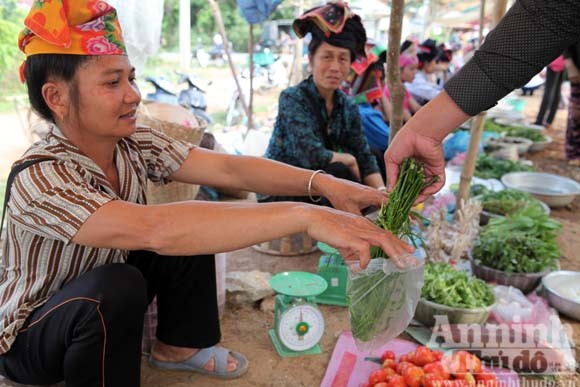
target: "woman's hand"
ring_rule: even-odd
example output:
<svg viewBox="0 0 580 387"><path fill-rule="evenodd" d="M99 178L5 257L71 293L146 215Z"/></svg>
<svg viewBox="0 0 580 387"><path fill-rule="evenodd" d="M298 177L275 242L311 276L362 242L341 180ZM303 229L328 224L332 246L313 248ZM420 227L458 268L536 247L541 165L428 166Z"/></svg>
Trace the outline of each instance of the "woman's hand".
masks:
<svg viewBox="0 0 580 387"><path fill-rule="evenodd" d="M386 191L380 190L343 179L336 178L330 175L320 174L315 177L313 182L315 189L328 199L334 208L355 214L360 215L362 210L372 206L379 207L388 200L388 195Z"/></svg>
<svg viewBox="0 0 580 387"><path fill-rule="evenodd" d="M387 179L387 183L389 192L393 190L396 184L402 163L407 157L413 157L424 164L426 177L439 176L439 180L425 189L417 199L417 203L422 202L442 188L445 182L445 162L441 142L437 140L414 131L409 128L404 127L396 135L385 153L385 159Z"/></svg>
<svg viewBox="0 0 580 387"><path fill-rule="evenodd" d="M313 239L324 242L337 249L345 260L359 260L361 268L366 268L370 260L370 246L378 246L392 259L394 264L400 268L415 266L419 261L410 254L414 251L413 247L402 241L389 232L380 228L364 217L339 211L331 208L319 206L309 206L307 218L307 232Z"/></svg>

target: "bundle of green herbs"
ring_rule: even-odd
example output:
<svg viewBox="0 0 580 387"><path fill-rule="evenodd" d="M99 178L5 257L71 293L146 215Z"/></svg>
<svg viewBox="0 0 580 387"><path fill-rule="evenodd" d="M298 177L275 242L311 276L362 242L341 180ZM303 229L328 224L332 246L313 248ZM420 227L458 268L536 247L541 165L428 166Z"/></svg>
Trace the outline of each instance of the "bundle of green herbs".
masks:
<svg viewBox="0 0 580 387"><path fill-rule="evenodd" d="M562 227L560 223L546 215L541 207L527 206L503 218L492 219L489 224L483 227L479 239L475 241L472 255L477 263L508 273L538 273L550 269L555 269L560 255L560 251L556 241L557 233Z"/></svg>
<svg viewBox="0 0 580 387"><path fill-rule="evenodd" d="M440 304L451 307L466 308L477 308L491 306L495 301L495 296L491 287L485 281L468 275L466 272L457 270L453 265L445 262L427 262L425 266L425 281L422 290L422 298Z"/></svg>
<svg viewBox="0 0 580 387"><path fill-rule="evenodd" d="M408 321L401 322L400 319L405 317L401 310L410 302L416 304L420 295L420 290L422 283L422 270L418 275L417 270L400 271L394 266L387 255L379 247L372 247L371 252L371 263L366 270L351 275L347 291L350 319L353 336L360 341L367 342L390 326L394 331L397 324L392 324L394 319L399 319L399 325L404 329L412 317L413 313L408 316ZM403 162L397 183L393 191L389 195L389 200L380 210L375 224L399 237L409 239L414 245L416 236L412 233L410 218L412 206L422 191L437 180L437 176L427 179L425 175L424 166L411 157Z"/></svg>
<svg viewBox="0 0 580 387"><path fill-rule="evenodd" d="M524 192L510 189L499 191L490 191L485 193L478 198L482 204L483 210L494 214L505 215L513 214L515 212L527 206L536 206L542 208L542 207L539 201L529 194Z"/></svg>

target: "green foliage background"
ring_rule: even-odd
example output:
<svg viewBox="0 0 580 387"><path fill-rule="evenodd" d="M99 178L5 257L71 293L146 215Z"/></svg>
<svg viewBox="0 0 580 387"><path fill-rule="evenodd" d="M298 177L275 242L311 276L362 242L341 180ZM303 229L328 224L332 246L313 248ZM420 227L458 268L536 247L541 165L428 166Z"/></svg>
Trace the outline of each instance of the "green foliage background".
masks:
<svg viewBox="0 0 580 387"><path fill-rule="evenodd" d="M249 36L249 25L243 18L237 7L237 0L223 0L218 2L228 39L232 43L234 50L243 52L247 51ZM219 31L211 8L206 0L191 0L191 36L192 46L195 46L199 40L206 46L210 46L213 35ZM164 15L162 29L162 35L164 39L163 48L167 50L174 50L178 46L179 6L179 0L165 0L164 7ZM290 3L283 2L271 16L270 19L291 19L295 17L294 13L294 9L290 7ZM262 31L261 26L257 25L253 29L257 41Z"/></svg>
<svg viewBox="0 0 580 387"><path fill-rule="evenodd" d="M19 50L17 46L17 37L23 25L23 21L26 12L25 9L18 7L16 0L0 0L0 74L3 74L0 78L0 89L3 95L23 92L24 88L19 79L18 68L24 56Z"/></svg>

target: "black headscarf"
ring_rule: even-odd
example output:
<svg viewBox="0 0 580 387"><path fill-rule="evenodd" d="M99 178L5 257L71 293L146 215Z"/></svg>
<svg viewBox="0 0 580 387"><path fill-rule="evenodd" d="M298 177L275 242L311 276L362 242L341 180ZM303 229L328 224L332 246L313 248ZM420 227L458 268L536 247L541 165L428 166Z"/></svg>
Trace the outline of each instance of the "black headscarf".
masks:
<svg viewBox="0 0 580 387"><path fill-rule="evenodd" d="M315 7L307 11L293 22L293 28L298 37L303 38L307 33L311 33L313 40L323 41L331 45L338 47L347 48L351 53L351 57L365 56L365 52L366 32L362 24L360 17L352 12L348 6L341 1L334 3L328 3L323 6Z"/></svg>

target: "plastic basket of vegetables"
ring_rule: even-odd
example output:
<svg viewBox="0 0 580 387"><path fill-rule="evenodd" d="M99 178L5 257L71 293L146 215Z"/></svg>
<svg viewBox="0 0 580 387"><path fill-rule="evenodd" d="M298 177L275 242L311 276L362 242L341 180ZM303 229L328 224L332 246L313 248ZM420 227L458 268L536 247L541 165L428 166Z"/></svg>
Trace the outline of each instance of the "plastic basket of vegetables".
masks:
<svg viewBox="0 0 580 387"><path fill-rule="evenodd" d="M560 251L556 242L557 231L562 227L559 222L548 217L541 208L534 206L527 206L508 216L490 220L489 224L483 227L479 239L475 241L470 258L473 274L484 280L518 288L524 293L528 293L535 289L544 275L557 267Z"/></svg>
<svg viewBox="0 0 580 387"><path fill-rule="evenodd" d="M425 266L425 280L420 300L416 309L414 319L425 326L434 326L436 316L445 316L450 324L469 323L481 324L488 320L489 315L495 304L495 298L492 288L482 280L468 275L466 272L457 270L454 266L444 262L428 262Z"/></svg>
<svg viewBox="0 0 580 387"><path fill-rule="evenodd" d="M347 294L351 329L357 345L364 351L388 341L401 333L412 319L420 294L423 281L423 267L419 266L401 270L395 266L386 254L379 247L372 247L371 252L371 262L366 269L360 271L357 264L350 266ZM410 215L413 204L423 189L432 184L436 178L426 179L423 165L412 159L406 159L402 165L400 175L395 188L389 195L389 202L382 207L376 220L376 224L402 238L407 238L415 244L415 237L411 229Z"/></svg>

